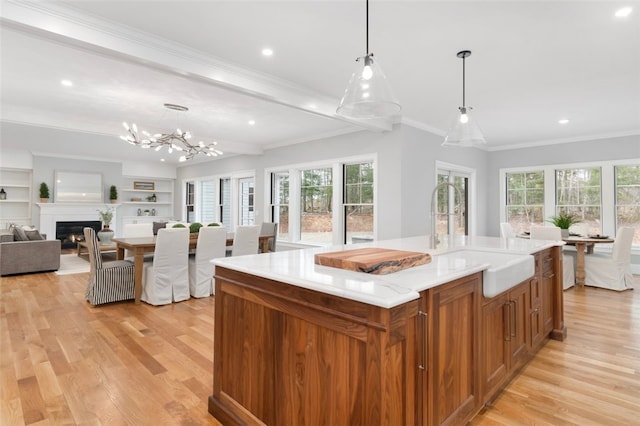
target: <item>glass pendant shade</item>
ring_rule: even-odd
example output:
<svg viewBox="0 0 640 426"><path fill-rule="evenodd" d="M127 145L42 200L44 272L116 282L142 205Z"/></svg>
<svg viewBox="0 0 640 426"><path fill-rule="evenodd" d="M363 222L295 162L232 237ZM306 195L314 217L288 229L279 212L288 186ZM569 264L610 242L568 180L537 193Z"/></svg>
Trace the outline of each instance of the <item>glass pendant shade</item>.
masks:
<svg viewBox="0 0 640 426"><path fill-rule="evenodd" d="M486 141L472 113L472 107L459 107L460 112L456 116L446 136L442 146L449 147L472 147L486 144Z"/></svg>
<svg viewBox="0 0 640 426"><path fill-rule="evenodd" d="M385 75L378 63L371 55L360 57L356 60L356 67L350 79L343 96L337 109L337 113L344 116L358 118L376 118L393 116L400 113L401 107L399 103L395 98L392 92Z"/></svg>

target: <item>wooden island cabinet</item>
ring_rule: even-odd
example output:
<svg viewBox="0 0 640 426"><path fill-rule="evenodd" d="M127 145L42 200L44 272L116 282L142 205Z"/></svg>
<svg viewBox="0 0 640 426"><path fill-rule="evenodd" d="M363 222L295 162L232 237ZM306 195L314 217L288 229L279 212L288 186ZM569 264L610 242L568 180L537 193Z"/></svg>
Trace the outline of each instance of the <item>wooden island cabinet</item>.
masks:
<svg viewBox="0 0 640 426"><path fill-rule="evenodd" d="M209 412L225 425L463 425L498 394L501 389L535 353L549 336L561 340L565 335L562 313L561 252L557 246L535 253L537 271L530 279L493 298L484 298L482 288L482 272L476 272L421 291L418 298L390 308L386 308L216 265L213 393L209 399Z"/></svg>

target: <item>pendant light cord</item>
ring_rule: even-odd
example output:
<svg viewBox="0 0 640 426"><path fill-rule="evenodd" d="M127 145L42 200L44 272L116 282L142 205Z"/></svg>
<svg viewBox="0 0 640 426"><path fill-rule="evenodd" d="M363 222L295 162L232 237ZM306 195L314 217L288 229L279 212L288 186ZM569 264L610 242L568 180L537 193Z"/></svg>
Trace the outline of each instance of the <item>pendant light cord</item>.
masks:
<svg viewBox="0 0 640 426"><path fill-rule="evenodd" d="M465 99L465 66L466 56L463 56L463 85L462 83L463 91L463 108L467 107L466 106Z"/></svg>
<svg viewBox="0 0 640 426"><path fill-rule="evenodd" d="M366 0L366 51L367 57L369 54L369 13L368 0Z"/></svg>

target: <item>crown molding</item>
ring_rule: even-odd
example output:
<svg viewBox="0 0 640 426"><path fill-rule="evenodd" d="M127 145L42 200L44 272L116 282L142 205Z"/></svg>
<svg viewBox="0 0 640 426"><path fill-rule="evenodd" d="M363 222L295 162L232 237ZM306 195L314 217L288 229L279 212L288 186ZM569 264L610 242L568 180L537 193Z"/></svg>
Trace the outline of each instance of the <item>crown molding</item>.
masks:
<svg viewBox="0 0 640 426"><path fill-rule="evenodd" d="M487 151L501 151L519 149L561 144L596 140L632 136L640 136L640 129L635 129L637 130L623 131L581 136L575 137L544 140L534 141L511 145L505 145L489 147Z"/></svg>

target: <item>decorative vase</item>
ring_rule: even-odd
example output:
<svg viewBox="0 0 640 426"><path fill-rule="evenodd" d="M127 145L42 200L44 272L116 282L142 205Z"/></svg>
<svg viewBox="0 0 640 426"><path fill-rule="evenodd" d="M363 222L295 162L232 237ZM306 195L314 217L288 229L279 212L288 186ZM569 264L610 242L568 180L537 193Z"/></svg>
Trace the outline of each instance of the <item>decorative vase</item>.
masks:
<svg viewBox="0 0 640 426"><path fill-rule="evenodd" d="M105 226L104 228L97 233L101 245L110 245L112 244L111 239L114 235L114 231L110 230L108 226Z"/></svg>
<svg viewBox="0 0 640 426"><path fill-rule="evenodd" d="M568 238L569 236L569 229L561 229L561 234L562 238Z"/></svg>

